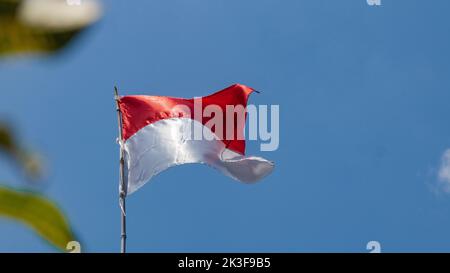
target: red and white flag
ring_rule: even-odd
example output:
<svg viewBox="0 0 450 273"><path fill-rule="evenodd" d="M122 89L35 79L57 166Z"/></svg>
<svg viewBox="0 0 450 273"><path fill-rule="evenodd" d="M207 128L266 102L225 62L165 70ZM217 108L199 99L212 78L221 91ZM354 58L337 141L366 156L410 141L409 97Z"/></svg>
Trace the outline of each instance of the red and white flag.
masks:
<svg viewBox="0 0 450 273"><path fill-rule="evenodd" d="M249 96L254 90L247 86L236 84L211 95L200 98L188 99L159 96L147 96L143 95L123 96L119 98L119 107L122 114L122 132L123 140L119 143L123 147L125 159L127 194L131 194L142 186L154 176L169 167L189 163L203 163L215 168L224 174L242 182L254 182L269 174L274 167L273 163L260 157L250 156L245 156L245 139L243 138L245 125L247 100ZM210 121L220 118L223 123L223 128ZM223 115L218 117L218 110L214 114L208 113L211 108L222 111ZM228 116L229 106L234 106L234 113ZM199 139L198 132L202 135ZM239 119L240 115L244 119Z"/></svg>

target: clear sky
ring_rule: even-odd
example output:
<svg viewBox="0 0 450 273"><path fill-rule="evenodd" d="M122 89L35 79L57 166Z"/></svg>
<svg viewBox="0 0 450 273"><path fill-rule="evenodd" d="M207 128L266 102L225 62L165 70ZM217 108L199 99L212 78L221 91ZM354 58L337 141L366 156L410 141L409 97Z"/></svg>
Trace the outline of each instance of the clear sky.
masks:
<svg viewBox="0 0 450 273"><path fill-rule="evenodd" d="M241 184L203 165L185 165L165 171L128 198L128 247L131 252L336 252L367 252L366 243L372 240L380 241L383 251L450 251L450 195L438 187L438 172L443 153L450 148L450 16L450 0L382 0L382 7L371 7L363 0L286 0L282 1L268 0L135 0L131 1L104 1L104 18L61 54L50 58L39 58L0 61L0 115L14 122L25 144L41 152L47 162L48 176L44 193L56 200L67 214L82 243L83 251L117 252L119 248L118 165L117 124L112 87L117 84L122 94L151 94L184 97L202 96L236 83L246 84L263 92L251 97L251 104L280 104L280 146L276 152L259 152L259 142L250 142L247 153L275 160L276 168L273 174L255 185ZM55 251L26 227L0 218L0 251ZM10 165L2 163L0 167L1 179L13 186L23 186L22 178Z"/></svg>

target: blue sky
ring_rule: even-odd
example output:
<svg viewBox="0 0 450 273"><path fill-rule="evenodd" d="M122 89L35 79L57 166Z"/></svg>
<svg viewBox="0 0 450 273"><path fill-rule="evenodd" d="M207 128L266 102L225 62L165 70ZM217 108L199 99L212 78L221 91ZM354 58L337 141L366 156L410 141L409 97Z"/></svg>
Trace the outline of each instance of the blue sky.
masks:
<svg viewBox="0 0 450 273"><path fill-rule="evenodd" d="M129 252L366 252L366 243L372 240L380 241L383 251L450 251L450 195L436 187L441 155L450 147L450 70L449 1L382 0L382 7L369 7L365 1L285 0L215 0L137 1L104 1L104 17L65 51L56 57L0 61L1 100L0 114L15 123L25 143L41 152L47 162L48 176L45 194L56 200L67 214L82 243L83 251L117 252L119 248L118 167L117 124L112 87L117 84L122 94L152 94L183 97L203 96L237 82L254 87L263 93L251 97L251 104L280 104L280 146L276 152L260 152L258 142L250 142L246 152L276 161L276 169L271 176L254 185L240 184L203 165L185 165L165 171L128 199ZM24 226L0 218L0 251L55 251ZM1 178L10 185L23 187L22 178L7 164L0 164Z"/></svg>

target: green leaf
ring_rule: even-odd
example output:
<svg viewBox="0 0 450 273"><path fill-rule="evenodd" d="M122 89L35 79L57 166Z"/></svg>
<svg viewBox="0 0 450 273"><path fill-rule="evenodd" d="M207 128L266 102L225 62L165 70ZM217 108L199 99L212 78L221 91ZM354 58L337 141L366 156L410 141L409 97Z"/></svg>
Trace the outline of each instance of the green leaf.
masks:
<svg viewBox="0 0 450 273"><path fill-rule="evenodd" d="M14 18L8 17L0 18L0 23L1 27L0 32L0 56L5 55L12 55L24 53L50 53L55 52L64 47L65 47L78 32L79 31L49 32L38 29L30 28Z"/></svg>
<svg viewBox="0 0 450 273"><path fill-rule="evenodd" d="M35 179L41 177L42 173L42 164L39 156L35 153L29 151L19 146L15 136L12 131L10 127L5 123L0 122L0 152L7 154L11 158L15 160L23 169L30 178Z"/></svg>
<svg viewBox="0 0 450 273"><path fill-rule="evenodd" d="M2 123L0 123L0 149L6 151L12 151L16 150L17 145L16 145L12 134L10 129L6 124Z"/></svg>
<svg viewBox="0 0 450 273"><path fill-rule="evenodd" d="M83 3L79 6L71 6L64 0L35 0L31 1L17 0L0 0L0 56L21 54L28 53L54 53L65 47L84 29L96 21L100 16L100 5L96 2L91 1Z"/></svg>
<svg viewBox="0 0 450 273"><path fill-rule="evenodd" d="M57 207L55 203L37 193L19 191L4 187L0 187L0 216L2 216L13 219L22 223L33 229L39 235L53 245L64 251L68 242L74 241L74 236L66 218L59 208Z"/></svg>

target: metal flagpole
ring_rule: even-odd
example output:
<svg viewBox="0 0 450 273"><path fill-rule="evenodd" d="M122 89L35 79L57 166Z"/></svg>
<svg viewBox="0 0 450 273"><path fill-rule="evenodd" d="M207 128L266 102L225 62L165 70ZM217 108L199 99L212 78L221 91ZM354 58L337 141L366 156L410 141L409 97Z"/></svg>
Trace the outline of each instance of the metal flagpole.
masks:
<svg viewBox="0 0 450 273"><path fill-rule="evenodd" d="M126 187L125 183L124 162L124 155L123 146L122 139L123 141L122 132L122 114L120 110L119 103L120 98L118 94L118 90L116 86L114 87L115 95L116 107L118 119L119 136L120 154L120 168L119 172L120 186L119 199L119 203L121 210L121 253L126 253L126 237L127 239L126 230L126 201L125 203L126 197Z"/></svg>

